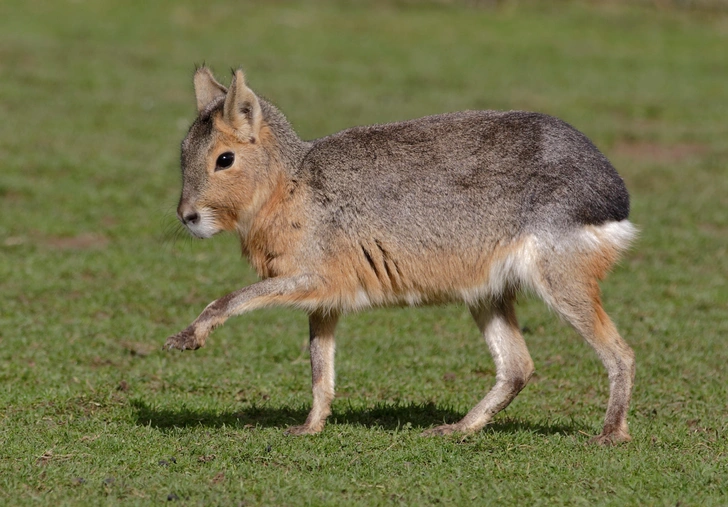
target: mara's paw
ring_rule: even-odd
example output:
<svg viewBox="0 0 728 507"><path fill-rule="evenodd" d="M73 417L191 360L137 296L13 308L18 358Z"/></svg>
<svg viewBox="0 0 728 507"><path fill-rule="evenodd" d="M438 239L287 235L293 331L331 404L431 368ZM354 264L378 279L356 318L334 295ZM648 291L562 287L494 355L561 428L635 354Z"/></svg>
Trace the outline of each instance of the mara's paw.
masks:
<svg viewBox="0 0 728 507"><path fill-rule="evenodd" d="M589 442L590 444L594 444L602 446L609 446L624 443L630 442L632 439L628 433L624 431L615 431L608 433L603 433L590 439Z"/></svg>
<svg viewBox="0 0 728 507"><path fill-rule="evenodd" d="M184 330L172 336L167 339L163 348L166 350L171 350L175 349L184 351L185 350L195 350L203 346L206 340L197 336L193 327L189 327Z"/></svg>
<svg viewBox="0 0 728 507"><path fill-rule="evenodd" d="M435 436L439 436L450 435L458 433L465 433L462 429L459 424L447 424L439 426L424 431L421 435L426 437Z"/></svg>
<svg viewBox="0 0 728 507"><path fill-rule="evenodd" d="M290 427L286 430L284 434L287 435L299 436L304 435L314 435L320 433L322 430L324 425L322 424L314 426L315 425L308 425L304 424L304 425Z"/></svg>

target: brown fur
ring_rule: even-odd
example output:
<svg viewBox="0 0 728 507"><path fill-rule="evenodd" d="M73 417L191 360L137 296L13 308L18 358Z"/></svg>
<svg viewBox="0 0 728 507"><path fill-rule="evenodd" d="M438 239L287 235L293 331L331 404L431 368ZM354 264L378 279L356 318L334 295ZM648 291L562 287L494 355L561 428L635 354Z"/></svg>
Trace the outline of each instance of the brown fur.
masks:
<svg viewBox="0 0 728 507"><path fill-rule="evenodd" d="M581 134L559 120L534 113L462 112L389 125L355 128L309 143L299 139L281 113L248 89L241 71L236 71L229 89L216 82L208 69L201 68L194 79L199 116L182 145L183 187L177 214L193 235L204 239L224 230L234 232L261 281L213 301L189 327L167 340L166 348L195 349L203 346L209 333L231 316L276 304L297 307L308 311L314 405L304 425L289 429L291 434L310 434L322 431L334 396L334 332L340 314L375 306L432 304L461 301L467 304L496 363L496 385L460 422L433 428L427 434L479 431L524 388L535 369L514 313L516 294L521 290L533 291L580 332L606 365L610 382L610 397L602 433L594 440L602 444L629 440L626 419L634 376L634 356L602 308L598 281L603 279L635 232L627 220L629 199L621 179L600 152Z"/></svg>

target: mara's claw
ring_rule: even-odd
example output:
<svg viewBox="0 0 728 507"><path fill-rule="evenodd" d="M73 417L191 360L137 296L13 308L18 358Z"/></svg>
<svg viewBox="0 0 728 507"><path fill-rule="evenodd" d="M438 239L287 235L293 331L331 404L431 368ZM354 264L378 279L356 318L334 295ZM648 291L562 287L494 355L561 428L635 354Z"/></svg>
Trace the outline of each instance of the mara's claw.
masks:
<svg viewBox="0 0 728 507"><path fill-rule="evenodd" d="M190 327L168 338L165 343L163 348L166 350L171 350L176 349L184 351L185 350L195 350L203 346L205 342L204 338L199 338L196 334L194 328Z"/></svg>

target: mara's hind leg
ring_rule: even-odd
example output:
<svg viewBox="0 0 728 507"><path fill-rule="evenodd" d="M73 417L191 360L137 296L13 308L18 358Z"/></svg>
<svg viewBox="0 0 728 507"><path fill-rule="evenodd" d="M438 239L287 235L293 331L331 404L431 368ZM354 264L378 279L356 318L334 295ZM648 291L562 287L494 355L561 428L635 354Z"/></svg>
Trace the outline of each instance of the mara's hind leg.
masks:
<svg viewBox="0 0 728 507"><path fill-rule="evenodd" d="M315 434L321 432L330 413L330 406L335 394L334 390L335 374L334 367L335 345L334 331L338 320L338 315L319 312L315 312L309 317L310 333L310 356L312 375L313 406L304 424L300 426L295 426L288 429L286 433L292 435Z"/></svg>
<svg viewBox="0 0 728 507"><path fill-rule="evenodd" d="M594 443L606 445L630 441L627 418L634 380L635 364L633 351L621 337L616 328L602 307L597 277L587 269L551 269L545 278L548 282L546 301L571 324L595 350L607 370L610 384L610 395L602 433L590 440Z"/></svg>
<svg viewBox="0 0 728 507"><path fill-rule="evenodd" d="M457 432L469 433L482 429L492 418L497 413L506 407L525 386L533 373L534 366L519 328L514 309L514 295L498 300L484 302L478 306L469 308L490 350L496 366L496 384L478 404L458 423L439 426L426 431L424 435L442 435Z"/></svg>

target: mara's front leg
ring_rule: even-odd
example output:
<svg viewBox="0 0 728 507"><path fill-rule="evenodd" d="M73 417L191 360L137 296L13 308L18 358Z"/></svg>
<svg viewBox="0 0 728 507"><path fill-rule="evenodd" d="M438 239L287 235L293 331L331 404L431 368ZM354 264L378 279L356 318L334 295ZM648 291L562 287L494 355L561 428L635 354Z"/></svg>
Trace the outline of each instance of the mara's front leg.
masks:
<svg viewBox="0 0 728 507"><path fill-rule="evenodd" d="M270 278L251 285L229 294L209 304L193 323L182 331L168 338L164 346L165 349L194 350L204 346L207 338L214 329L222 324L230 317L260 308L272 306L300 306L305 307L316 306L322 295L322 286L321 279L314 275L299 275L294 277L280 278Z"/></svg>
<svg viewBox="0 0 728 507"><path fill-rule="evenodd" d="M338 318L338 314L317 311L310 315L309 319L310 329L310 356L312 375L313 407L303 425L289 428L286 433L294 435L316 434L323 430L327 417L331 414L330 406L335 394L334 390L335 378L334 360L335 354L335 342L334 333Z"/></svg>

